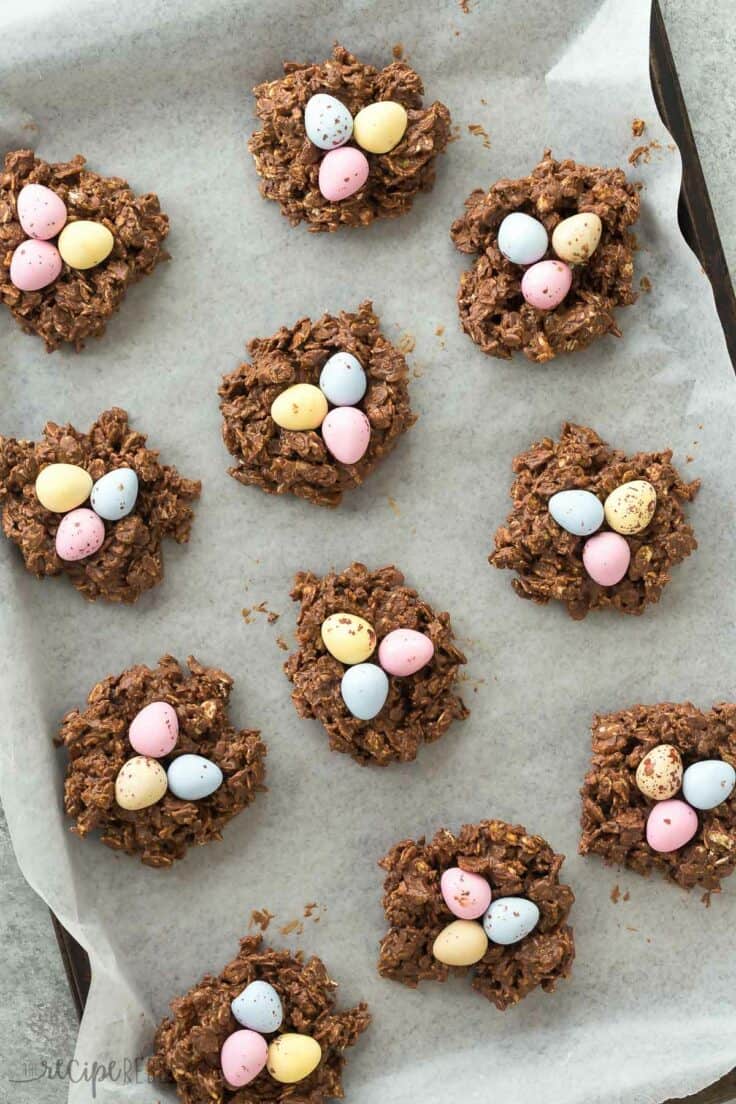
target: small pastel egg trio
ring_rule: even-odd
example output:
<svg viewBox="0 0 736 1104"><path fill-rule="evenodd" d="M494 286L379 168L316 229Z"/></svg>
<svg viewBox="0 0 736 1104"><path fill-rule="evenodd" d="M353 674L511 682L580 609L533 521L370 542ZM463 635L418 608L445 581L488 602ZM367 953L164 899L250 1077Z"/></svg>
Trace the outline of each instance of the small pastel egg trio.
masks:
<svg viewBox="0 0 736 1104"><path fill-rule="evenodd" d="M556 257L544 259L549 243L548 232L542 222L523 212L517 211L505 216L499 227L497 237L498 248L506 259L526 269L521 279L521 292L526 302L538 310L553 310L563 302L572 285L572 265L583 265L587 263L600 242L602 227L601 218L593 212L580 212L559 222L553 231L551 245Z"/></svg>
<svg viewBox="0 0 736 1104"><path fill-rule="evenodd" d="M416 630L400 628L389 632L380 643L378 650L378 664L366 662L376 649L377 636L373 627L364 618L345 612L331 614L321 625L322 640L330 654L347 667L341 681L341 693L344 703L351 714L361 720L372 720L385 705L389 691L388 675L406 677L416 673L429 663L434 654L434 644L429 636Z"/></svg>
<svg viewBox="0 0 736 1104"><path fill-rule="evenodd" d="M635 776L637 787L642 794L657 803L651 808L646 825L646 836L649 846L655 851L669 853L677 851L692 839L698 828L697 810L707 811L716 808L730 797L736 785L736 771L730 763L722 760L704 760L693 763L684 771L681 753L671 744L660 744L651 749L640 761ZM682 790L683 800L675 797Z"/></svg>
<svg viewBox="0 0 736 1104"><path fill-rule="evenodd" d="M321 429L323 440L328 450L338 461L347 465L358 463L366 453L370 443L371 425L365 413L356 406L365 395L367 388L367 376L359 360L351 353L341 351L331 355L322 368L318 386L306 382L292 385L279 394L270 407L271 418L281 429L300 431Z"/></svg>
<svg viewBox="0 0 736 1104"><path fill-rule="evenodd" d="M65 463L53 463L42 469L35 482L35 494L42 506L51 512L64 514L56 532L55 543L56 552L60 559L70 562L80 561L96 553L105 541L105 521L115 522L130 514L136 503L138 495L138 479L135 471L126 467L111 470L94 483L86 470L77 465ZM89 499L91 509L81 506Z"/></svg>
<svg viewBox="0 0 736 1104"><path fill-rule="evenodd" d="M10 267L10 281L20 290L26 292L39 291L53 283L61 273L63 262L73 269L86 270L97 266L109 256L114 246L114 237L108 227L99 221L83 220L67 222L68 214L65 203L54 191L40 184L28 184L23 187L17 197L17 215L22 229L28 236L13 252ZM51 238L57 238L56 244L52 243Z"/></svg>
<svg viewBox="0 0 736 1104"><path fill-rule="evenodd" d="M313 1037L298 1033L282 1033L269 1043L263 1036L278 1031L283 1021L283 1007L279 995L273 986L262 980L253 980L230 1004L232 1015L243 1028L230 1034L221 1048L220 1063L225 1082L234 1089L242 1088L254 1080L265 1067L274 1080L283 1084L294 1084L309 1076L319 1065L322 1054L320 1045Z"/></svg>
<svg viewBox="0 0 736 1104"><path fill-rule="evenodd" d="M408 118L406 110L401 104L390 100L374 102L361 109L354 119L346 106L330 94L320 93L311 97L305 106L304 121L307 136L314 146L326 152L320 164L318 181L321 194L330 202L338 202L348 198L360 190L368 178L370 166L363 150L378 155L389 153L401 140L407 128ZM345 144L352 138L361 149Z"/></svg>
<svg viewBox="0 0 736 1104"><path fill-rule="evenodd" d="M172 753L178 741L179 725L177 714L169 703L155 700L137 713L129 727L128 738L131 745L138 754L125 762L118 773L115 783L115 798L118 805L127 811L137 811L156 804L168 790L177 798L187 801L200 800L213 794L223 782L223 774L219 767L209 759L195 754L183 754L172 760L166 771L158 760Z"/></svg>
<svg viewBox="0 0 736 1104"><path fill-rule="evenodd" d="M602 504L596 495L585 489L571 489L558 492L549 499L548 510L555 522L568 532L576 536L587 537L582 553L583 564L589 576L600 586L612 586L624 579L631 560L631 551L626 537L641 533L651 522L657 506L657 495L654 486L646 480L633 480L614 489ZM604 521L610 526L610 530L597 533Z"/></svg>
<svg viewBox="0 0 736 1104"><path fill-rule="evenodd" d="M492 890L486 879L477 874L454 867L444 871L441 876L440 889L445 903L456 919L444 928L436 937L432 950L434 958L448 966L471 966L481 960L487 951L489 941L499 945L513 945L529 935L537 925L540 917L538 906L527 898L507 897L492 900Z"/></svg>

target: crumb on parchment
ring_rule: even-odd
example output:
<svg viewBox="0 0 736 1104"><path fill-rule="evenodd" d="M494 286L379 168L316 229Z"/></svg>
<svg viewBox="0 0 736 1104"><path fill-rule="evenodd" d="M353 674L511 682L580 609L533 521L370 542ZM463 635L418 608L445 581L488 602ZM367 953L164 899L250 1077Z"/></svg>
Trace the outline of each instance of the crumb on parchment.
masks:
<svg viewBox="0 0 736 1104"><path fill-rule="evenodd" d="M644 120L636 117L632 122L631 127L632 136L639 139L646 128L646 124Z"/></svg>

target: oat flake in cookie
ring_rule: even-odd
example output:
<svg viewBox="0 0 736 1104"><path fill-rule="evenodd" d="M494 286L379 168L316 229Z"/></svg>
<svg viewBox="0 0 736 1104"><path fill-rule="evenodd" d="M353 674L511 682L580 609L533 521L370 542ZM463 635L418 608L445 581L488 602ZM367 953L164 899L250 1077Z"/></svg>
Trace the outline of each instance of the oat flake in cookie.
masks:
<svg viewBox="0 0 736 1104"><path fill-rule="evenodd" d="M472 268L462 274L458 295L459 316L464 330L484 353L507 360L520 351L530 360L542 363L561 353L582 349L607 332L620 336L614 309L633 303L637 295L632 291L634 239L630 229L639 216L639 192L621 170L580 165L571 160L555 161L549 150L529 176L517 180L501 179L486 192L477 189L465 200L465 213L452 224L451 237L462 253L478 255ZM498 247L498 231L505 217L518 212L539 221L547 231L550 243L545 255L531 254L543 267L558 259L553 242L572 262L572 286L555 309L537 309L522 295L522 277L532 269L509 260ZM601 236L589 256L579 257L574 248L567 250L553 234L558 224L582 212L597 216L601 223Z"/></svg>
<svg viewBox="0 0 736 1104"><path fill-rule="evenodd" d="M383 907L389 929L381 941L378 968L380 975L414 988L423 980L447 981L450 966L434 956L438 937L451 923L489 929L491 937L481 958L453 969L473 969L472 987L502 1011L517 1003L538 986L550 993L571 970L574 957L573 931L566 921L575 897L570 887L558 881L564 856L555 853L542 837L529 835L524 827L488 819L475 825L464 825L457 835L443 828L430 841L406 839L394 845L378 864L385 870ZM520 925L512 942L500 942L507 937L482 918L456 920L467 912L457 904L466 900L448 895L447 875L472 875L468 882L484 881L490 888L490 912L505 899L515 899L520 922L525 911L534 912L537 921L528 935ZM469 914L477 918L477 908Z"/></svg>
<svg viewBox="0 0 736 1104"><path fill-rule="evenodd" d="M181 1104L257 1104L261 1101L307 1104L322 1104L330 1098L344 1098L342 1079L346 1049L354 1045L371 1022L366 1003L341 1011L335 1009L337 985L319 958L263 946L262 935L242 938L238 955L217 975L207 975L182 996L171 1001L171 1016L162 1020L156 1031L148 1072L157 1081L174 1082ZM283 1009L283 1019L277 1031L264 1036L269 1045L288 1033L306 1036L318 1043L321 1053L318 1065L307 1077L293 1084L277 1082L266 1067L243 1088L237 1090L227 1085L221 1067L221 1050L227 1039L242 1026L232 1013L231 1003L254 981L264 982L275 991Z"/></svg>
<svg viewBox="0 0 736 1104"><path fill-rule="evenodd" d="M221 839L222 828L264 789L266 747L256 730L237 730L230 722L227 706L234 680L221 670L204 666L191 656L187 661L188 669L167 654L154 669L140 664L96 684L89 693L86 708L72 710L63 717L56 742L69 754L63 798L66 813L76 821L72 831L82 837L97 830L106 846L140 858L145 865L158 868L170 867L175 860L183 858L189 847ZM157 758L146 760L151 769L165 769L181 755L206 757L222 774L222 782L211 796L194 800L179 799L168 788L154 803L139 809L123 809L116 800L116 779L125 765L137 755L130 741L130 727L143 710L153 703L164 703L176 712L176 743L156 748Z"/></svg>
<svg viewBox="0 0 736 1104"><path fill-rule="evenodd" d="M518 595L544 605L553 599L564 603L571 617L580 620L590 611L607 608L630 614L642 614L649 604L657 602L670 578L670 570L698 547L693 531L685 519L684 505L693 499L700 486L699 481L685 483L671 462L672 452L637 453L631 456L609 447L591 428L565 423L558 442L546 437L513 459L512 512L495 534L495 550L488 559L494 567L509 569L517 574L511 583ZM606 521L599 508L592 525L601 526L595 534L590 527L577 526L587 537L567 530L553 517L550 499L561 491L587 491L606 506ZM622 511L611 509L611 504L620 505L622 487L624 491L624 519L616 521ZM603 580L619 579L604 586L593 577ZM631 506L632 489L640 493ZM644 526L632 534L632 524ZM582 509L577 520L586 521ZM608 524L611 517L618 530ZM619 569L610 575L612 565Z"/></svg>
<svg viewBox="0 0 736 1104"><path fill-rule="evenodd" d="M455 645L449 613L436 613L415 590L405 585L403 574L393 565L371 572L363 564L355 563L341 573L331 572L323 577L300 571L290 596L301 605L297 623L298 651L291 655L283 668L294 687L291 698L300 717L317 719L327 731L331 750L350 754L358 763L384 766L391 762L414 761L421 746L441 738L454 720L464 719L469 713L454 688L465 656ZM335 614L348 614L367 623L373 634L367 653L347 655L347 664L370 663L373 667L380 663L380 642L397 629L411 630L429 638L433 647L430 660L412 674L388 677L388 696L377 714L365 721L349 711L341 689L346 672L358 669L338 660L325 644L323 625Z"/></svg>

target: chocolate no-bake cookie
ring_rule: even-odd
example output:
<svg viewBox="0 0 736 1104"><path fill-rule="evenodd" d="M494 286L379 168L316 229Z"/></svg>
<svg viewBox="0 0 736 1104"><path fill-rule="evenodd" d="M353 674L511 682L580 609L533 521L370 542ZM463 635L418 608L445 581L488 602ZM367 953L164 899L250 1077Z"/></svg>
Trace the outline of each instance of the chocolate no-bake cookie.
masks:
<svg viewBox="0 0 736 1104"><path fill-rule="evenodd" d="M34 442L0 436L0 498L3 502L2 525L5 535L20 548L27 570L39 577L65 574L86 599L131 603L164 577L162 541L166 536L184 544L188 539L193 516L191 504L200 494L201 483L183 478L175 467L161 464L157 452L146 447L146 437L129 426L126 412L116 407L102 413L86 434L69 425L46 424L42 441ZM57 554L55 537L64 515L44 508L37 496L34 483L43 469L58 462L83 468L94 482L114 469L129 468L137 474L138 492L133 511L116 521L106 523L104 541L96 552L78 561L65 561Z"/></svg>
<svg viewBox="0 0 736 1104"><path fill-rule="evenodd" d="M293 685L292 700L300 717L318 719L327 731L331 750L349 754L358 762L380 764L414 761L421 745L440 739L452 722L467 717L468 711L454 691L460 668L467 660L455 644L449 614L435 612L404 580L404 575L393 565L370 572L364 564L354 563L341 573L331 572L321 578L310 572L297 573L291 598L301 604L297 622L298 651L291 655L283 668ZM369 621L378 639L397 629L412 629L429 637L435 647L430 661L413 675L389 678L388 696L378 715L363 721L349 712L341 693L341 682L347 668L329 652L320 633L326 618L343 611Z"/></svg>
<svg viewBox="0 0 736 1104"><path fill-rule="evenodd" d="M550 993L559 979L569 975L574 957L573 931L566 921L575 897L570 887L558 881L564 856L555 853L542 837L529 835L524 827L497 820L488 820L462 827L458 835L441 828L428 844L424 837L399 841L378 864L387 872L384 884L383 908L390 928L381 941L378 970L381 975L414 988L423 980L447 981L449 967L434 956L433 947L439 934L457 916L444 901L440 883L442 874L454 867L481 877L489 882L493 900L511 897L532 901L540 912L535 930L510 946L491 942L482 958L474 964L472 987L502 1010L516 1003L538 986Z"/></svg>
<svg viewBox="0 0 736 1104"><path fill-rule="evenodd" d="M192 657L187 660L188 670L167 654L154 669L140 664L96 684L89 693L86 709L69 711L63 718L56 741L69 755L64 794L65 811L76 822L72 830L81 837L97 829L107 847L141 857L143 864L163 869L184 856L188 847L221 839L221 829L264 789L266 747L255 730L236 730L228 718L228 702L234 680L220 669L205 667ZM160 760L164 768L181 755L200 755L217 765L223 776L222 785L210 796L196 800L181 800L169 791L156 803L136 810L123 809L116 801L115 784L119 771L135 754L128 737L130 724L143 708L154 702L165 702L174 709L178 722L178 739L172 752Z"/></svg>
<svg viewBox="0 0 736 1104"><path fill-rule="evenodd" d="M692 500L700 487L699 481L685 483L671 462L672 450L652 453L639 452L630 457L604 443L592 428L564 423L558 443L546 437L515 458L512 465L516 478L510 491L514 509L495 535L495 550L488 559L494 567L516 571L512 584L518 595L544 605L552 599L564 602L571 617L582 620L590 610L612 608L627 614L641 614L648 604L657 602L670 577L670 570L698 547L693 531L685 519L683 505ZM549 513L549 499L564 490L586 490L603 502L616 488L636 480L648 482L656 491L656 510L643 531L619 538L627 544L631 559L625 574L615 585L602 586L589 575L582 560L586 541L561 527Z"/></svg>
<svg viewBox="0 0 736 1104"><path fill-rule="evenodd" d="M506 360L519 350L531 361L546 362L560 353L583 349L604 333L620 334L614 314L615 308L633 303L636 297L632 287L635 240L629 229L637 220L640 206L639 193L621 170L584 166L570 160L556 161L546 149L543 159L528 177L515 180L501 179L486 192L477 189L465 200L466 213L454 222L450 231L455 245L463 253L478 255L473 267L462 274L458 294L459 313L462 327L483 352ZM498 248L497 236L500 223L512 212L522 212L540 221L550 235L560 221L582 212L596 214L603 224L599 245L585 263L573 265L571 289L560 305L551 310L539 310L524 300L521 290L523 268L507 259ZM551 248L547 257L555 258Z"/></svg>
<svg viewBox="0 0 736 1104"><path fill-rule="evenodd" d="M151 193L136 195L122 178L102 176L85 168L85 159L78 154L68 163L49 163L35 156L31 150L17 150L6 154L4 171L0 177L0 297L25 332L38 334L51 352L65 342L80 350L88 338L101 336L111 315L119 308L129 285L152 272L158 262L169 257L162 244L168 233L168 217L160 211L158 196ZM67 225L80 220L99 222L111 232L114 240L111 253L100 263L83 271L64 263L58 278L38 291L21 291L10 279L11 261L14 250L28 238L18 218L17 201L20 191L28 184L44 185L62 199L68 211Z"/></svg>
<svg viewBox="0 0 736 1104"><path fill-rule="evenodd" d="M691 840L677 850L667 852L655 851L647 841L647 819L656 802L643 794L636 783L637 766L659 745L668 745L678 751L685 769L703 760L720 760L736 768L736 704L719 702L705 713L689 703L666 703L639 705L610 714L595 715L592 726L592 759L582 790L582 806L580 854L599 854L607 863L624 865L645 876L657 869L687 891L698 886L708 892L719 892L721 879L731 874L736 866L736 798L732 795L712 809L697 809L698 828Z"/></svg>
<svg viewBox="0 0 736 1104"><path fill-rule="evenodd" d="M256 110L263 127L251 136L248 146L255 160L262 195L277 202L292 225L306 220L310 231L333 231L342 226L364 226L381 217L397 217L409 210L417 193L431 189L435 176L435 157L446 149L450 134L450 115L445 105L439 102L423 107L423 84L418 74L403 60L395 60L381 71L361 62L340 45L335 45L332 58L320 64L284 63L285 76L256 86ZM319 172L323 151L309 141L304 124L304 109L312 96L326 93L337 99L354 115L373 102L391 100L405 107L409 120L400 142L386 154L369 154L369 175L359 191L340 201L328 201L319 190Z"/></svg>
<svg viewBox="0 0 736 1104"><path fill-rule="evenodd" d="M365 300L354 313L326 314L316 321L304 317L291 328L283 327L271 337L251 340L247 347L251 360L223 378L220 390L224 443L237 462L228 472L243 484L254 485L272 494L291 493L319 505L338 506L345 491L360 485L416 419L411 410L407 381L408 369L404 356L382 333L371 302ZM370 439L364 455L357 463L343 464L329 451L318 429L298 431L280 428L271 416L271 403L288 387L304 383L317 386L323 366L333 353L349 352L359 360L367 379L367 391L358 405L370 423Z"/></svg>
<svg viewBox="0 0 736 1104"><path fill-rule="evenodd" d="M262 946L262 936L250 936L241 940L239 953L217 976L207 975L184 995L171 1001L172 1015L158 1025L148 1071L155 1079L174 1083L182 1104L254 1104L261 1101L306 1104L320 1104L329 1098L343 1098L342 1074L345 1063L344 1051L355 1044L372 1019L364 1002L344 1011L335 1010L335 983L319 958ZM284 1012L280 1032L306 1034L318 1042L322 1055L315 1071L295 1084L278 1083L266 1068L244 1087L237 1090L227 1085L220 1064L221 1049L227 1038L241 1026L231 1011L231 1003L245 987L258 979L275 988Z"/></svg>

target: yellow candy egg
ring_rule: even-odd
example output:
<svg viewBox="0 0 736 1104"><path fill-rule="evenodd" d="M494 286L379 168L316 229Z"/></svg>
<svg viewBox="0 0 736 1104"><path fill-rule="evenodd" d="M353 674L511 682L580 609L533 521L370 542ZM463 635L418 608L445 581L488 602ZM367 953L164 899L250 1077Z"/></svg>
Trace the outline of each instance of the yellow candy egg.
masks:
<svg viewBox="0 0 736 1104"><path fill-rule="evenodd" d="M678 749L669 744L660 744L651 749L641 760L636 771L636 783L639 790L646 796L658 802L675 796L681 788L683 779L683 762Z"/></svg>
<svg viewBox="0 0 736 1104"><path fill-rule="evenodd" d="M329 616L323 623L321 627L322 640L332 656L348 666L361 663L368 659L375 649L376 641L376 633L372 626L364 619L355 615L343 612L339 612Z"/></svg>
<svg viewBox="0 0 736 1104"><path fill-rule="evenodd" d="M470 966L481 960L486 952L489 943L484 929L478 921L461 919L450 923L436 938L433 945L433 955L438 961L451 966Z"/></svg>
<svg viewBox="0 0 736 1104"><path fill-rule="evenodd" d="M285 1033L274 1039L268 1047L267 1070L276 1081L286 1084L293 1084L309 1076L319 1065L322 1053L320 1045L313 1037L295 1033Z"/></svg>
<svg viewBox="0 0 736 1104"><path fill-rule="evenodd" d="M327 400L320 388L311 384L302 383L291 386L278 395L272 404L270 412L274 422L282 428L290 430L307 430L319 428L328 411Z"/></svg>
<svg viewBox="0 0 736 1104"><path fill-rule="evenodd" d="M621 485L609 494L604 503L604 512L606 521L612 529L621 534L630 535L641 532L651 521L656 508L657 497L654 485L644 480L635 480Z"/></svg>
<svg viewBox="0 0 736 1104"><path fill-rule="evenodd" d="M114 239L110 230L100 222L81 220L66 224L60 235L58 241L58 249L64 262L74 269L83 270L93 268L107 258L113 249Z"/></svg>
<svg viewBox="0 0 736 1104"><path fill-rule="evenodd" d="M601 220L597 214L590 212L582 212L560 222L554 230L552 236L552 247L559 258L573 264L583 264L587 262L597 247L601 238L602 228Z"/></svg>
<svg viewBox="0 0 736 1104"><path fill-rule="evenodd" d="M371 104L361 110L355 117L353 127L353 136L358 145L367 151L376 154L383 154L389 152L400 142L407 128L408 122L407 112L401 104L393 101L380 101Z"/></svg>
<svg viewBox="0 0 736 1104"><path fill-rule="evenodd" d="M126 762L118 773L115 784L115 798L118 805L127 810L141 810L154 804L160 800L167 790L167 774L162 765L155 759L144 756L135 756Z"/></svg>
<svg viewBox="0 0 736 1104"><path fill-rule="evenodd" d="M42 506L46 509L58 513L65 513L74 509L86 501L92 490L93 481L88 472L76 465L65 463L55 463L47 466L39 474L35 483L35 493Z"/></svg>

